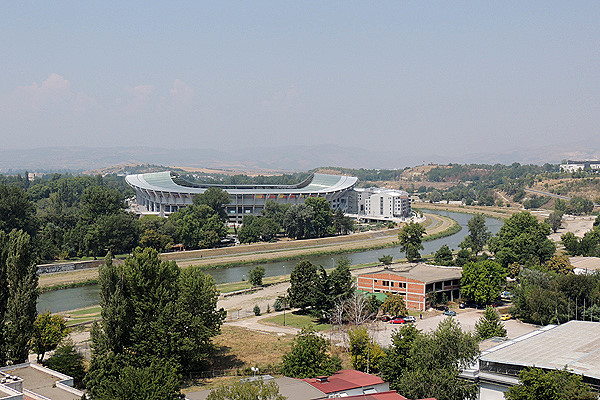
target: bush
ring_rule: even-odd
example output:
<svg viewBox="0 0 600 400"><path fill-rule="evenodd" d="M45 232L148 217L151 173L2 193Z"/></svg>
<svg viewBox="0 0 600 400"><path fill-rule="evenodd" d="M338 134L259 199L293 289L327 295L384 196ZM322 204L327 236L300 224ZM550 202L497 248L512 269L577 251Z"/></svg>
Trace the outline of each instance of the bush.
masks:
<svg viewBox="0 0 600 400"><path fill-rule="evenodd" d="M263 282L263 278L265 273L265 267L261 266L257 266L251 270L249 275L249 279L252 285L255 286L262 286Z"/></svg>
<svg viewBox="0 0 600 400"><path fill-rule="evenodd" d="M261 315L261 311L259 306L257 305L255 305L253 310L255 315L255 316L259 316Z"/></svg>
<svg viewBox="0 0 600 400"><path fill-rule="evenodd" d="M72 342L68 340L58 347L53 355L43 362L43 365L54 370L70 376L74 378L74 384L78 389L83 387L82 383L85 373L83 361L84 357L76 350Z"/></svg>

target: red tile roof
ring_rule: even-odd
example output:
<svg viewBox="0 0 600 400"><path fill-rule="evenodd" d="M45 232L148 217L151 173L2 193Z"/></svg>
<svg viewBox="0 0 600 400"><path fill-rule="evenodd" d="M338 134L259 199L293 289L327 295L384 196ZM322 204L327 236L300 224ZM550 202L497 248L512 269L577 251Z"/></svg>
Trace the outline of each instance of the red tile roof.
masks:
<svg viewBox="0 0 600 400"><path fill-rule="evenodd" d="M363 387L385 383L382 379L374 375L368 374L354 370L341 370L326 378L327 381L320 382L315 378L305 378L303 380L326 394Z"/></svg>

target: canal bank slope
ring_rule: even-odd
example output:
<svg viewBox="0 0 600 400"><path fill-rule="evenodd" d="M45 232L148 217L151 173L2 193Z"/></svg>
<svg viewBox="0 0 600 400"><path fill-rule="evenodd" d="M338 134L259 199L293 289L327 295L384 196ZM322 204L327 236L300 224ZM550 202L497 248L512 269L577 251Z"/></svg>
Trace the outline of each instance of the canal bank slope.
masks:
<svg viewBox="0 0 600 400"><path fill-rule="evenodd" d="M391 246L397 241L400 228L358 233L349 235L316 239L300 240L287 240L274 243L264 243L238 246L225 248L200 250L172 253L163 253L160 258L176 261L180 267L198 266L206 268L231 265L258 263L265 261L290 260L312 255L336 254L347 253ZM39 288L46 289L62 285L75 285L96 280L98 276L97 268L46 274L41 275L39 279ZM456 232L458 224L451 218L444 216L432 214L425 214L426 235L439 237Z"/></svg>

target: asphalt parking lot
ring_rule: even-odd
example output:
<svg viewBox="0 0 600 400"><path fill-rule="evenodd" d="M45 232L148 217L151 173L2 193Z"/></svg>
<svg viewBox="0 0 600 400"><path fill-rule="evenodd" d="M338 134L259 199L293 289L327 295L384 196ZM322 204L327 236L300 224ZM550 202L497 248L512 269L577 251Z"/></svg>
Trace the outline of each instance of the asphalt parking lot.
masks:
<svg viewBox="0 0 600 400"><path fill-rule="evenodd" d="M467 309L463 310L457 310L457 315L453 317L444 316L440 310L438 315L428 317L421 320L417 317L417 321L415 324L417 328L426 332L434 330L444 318L452 318L459 322L463 330L468 331L474 331L476 321L483 316L484 310ZM378 343L383 346L390 346L392 332L402 326L379 321L374 324L370 332ZM502 321L507 331L508 338L514 338L528 333L537 329L538 326L521 322L517 320L511 319L512 320Z"/></svg>

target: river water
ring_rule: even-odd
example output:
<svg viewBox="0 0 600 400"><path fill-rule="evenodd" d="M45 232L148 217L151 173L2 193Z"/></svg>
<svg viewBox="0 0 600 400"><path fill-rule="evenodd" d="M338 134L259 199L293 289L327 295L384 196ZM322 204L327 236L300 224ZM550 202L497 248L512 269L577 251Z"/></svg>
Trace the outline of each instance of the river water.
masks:
<svg viewBox="0 0 600 400"><path fill-rule="evenodd" d="M99 303L99 289L97 285L79 287L54 291L41 294L39 298L37 307L39 312L44 312L47 308L52 312L58 312L95 305ZM429 213L447 216L457 221L464 228L456 234L423 243L424 248L421 255L432 254L445 244L452 249L457 249L468 232L467 224L472 215L454 212L425 210ZM254 264L205 270L214 278L216 284L242 281L247 278L250 270L254 268ZM375 250L370 250L354 253L346 254L353 265L374 262L383 255L390 254L395 258L401 258L405 256L396 248L386 248ZM298 260L265 263L260 264L265 267L265 276L276 276L289 274ZM337 258L342 255L335 255L331 256L325 256L305 257L313 263L328 268L333 267ZM496 234L504 222L500 220L486 217L486 225L492 234Z"/></svg>

